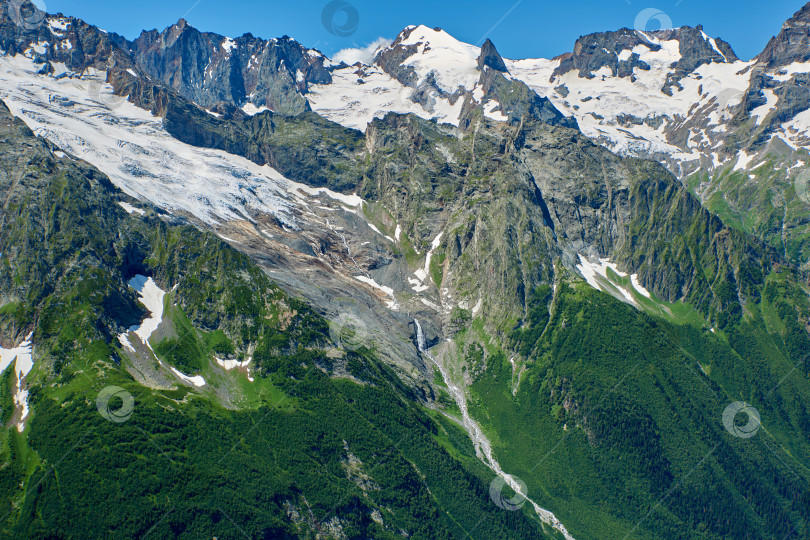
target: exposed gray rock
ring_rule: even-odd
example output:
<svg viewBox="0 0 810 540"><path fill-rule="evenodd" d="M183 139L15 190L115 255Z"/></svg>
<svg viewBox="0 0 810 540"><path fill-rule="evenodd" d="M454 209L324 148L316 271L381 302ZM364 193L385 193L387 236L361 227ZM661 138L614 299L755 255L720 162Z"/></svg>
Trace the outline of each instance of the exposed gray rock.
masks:
<svg viewBox="0 0 810 540"><path fill-rule="evenodd" d="M761 53L756 57L757 61L762 63L768 68L782 67L794 62L805 62L810 60L810 2L798 11L787 21L783 25L779 34L771 39Z"/></svg>
<svg viewBox="0 0 810 540"><path fill-rule="evenodd" d="M483 71L485 66L501 72L508 73L508 69L507 69L503 59L497 51L494 45L490 39L486 39L481 49L481 53L478 59L478 69Z"/></svg>
<svg viewBox="0 0 810 540"><path fill-rule="evenodd" d="M678 40L681 58L673 65L674 71L662 87L662 92L672 95L672 87L679 87L679 80L705 63L717 63L732 62L739 60L729 45L720 39L716 39L717 51L703 33L701 26L693 27L684 26L679 28L659 30L643 33L626 28L615 31L594 33L581 37L576 41L573 52L563 56L560 65L552 74L552 78L574 70L578 71L580 77L591 79L596 71L607 66L615 77L633 77L633 69L649 70L651 66L640 60L640 55L632 50L641 45L656 52L662 47L647 38L647 34L658 40ZM623 51L633 51L622 60L619 57Z"/></svg>
<svg viewBox="0 0 810 540"><path fill-rule="evenodd" d="M238 106L250 103L257 107L265 106L281 114L296 114L310 109L305 97L309 84L331 83L331 75L324 65L325 57L316 51L308 50L287 36L267 41L247 34L232 40L218 34L199 32L182 19L159 34L156 30L144 32L129 46L135 61L149 76L204 107L211 107L223 101Z"/></svg>
<svg viewBox="0 0 810 540"><path fill-rule="evenodd" d="M630 50L639 45L643 45L652 50L659 50L660 47L643 38L641 34L633 30L625 28L617 31L594 33L578 38L575 44L573 53L563 56L559 67L553 72L552 77L566 73L573 70L578 70L579 76L590 79L594 77L594 72L605 66L609 67L614 76L626 77L631 75L634 68L649 70L649 65L644 62L640 61L637 53L632 53L628 60L619 60L618 55L624 50Z"/></svg>

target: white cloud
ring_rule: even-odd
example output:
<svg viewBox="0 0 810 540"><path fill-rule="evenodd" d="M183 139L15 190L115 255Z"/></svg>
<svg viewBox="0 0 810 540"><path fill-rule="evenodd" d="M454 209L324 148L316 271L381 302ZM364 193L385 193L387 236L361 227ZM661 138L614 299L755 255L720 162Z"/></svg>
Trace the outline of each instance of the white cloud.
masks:
<svg viewBox="0 0 810 540"><path fill-rule="evenodd" d="M334 54L332 60L336 63L344 62L350 66L358 62L366 64L372 64L374 56L378 49L386 47L392 43L390 39L379 37L367 46L360 48L349 48L343 49Z"/></svg>

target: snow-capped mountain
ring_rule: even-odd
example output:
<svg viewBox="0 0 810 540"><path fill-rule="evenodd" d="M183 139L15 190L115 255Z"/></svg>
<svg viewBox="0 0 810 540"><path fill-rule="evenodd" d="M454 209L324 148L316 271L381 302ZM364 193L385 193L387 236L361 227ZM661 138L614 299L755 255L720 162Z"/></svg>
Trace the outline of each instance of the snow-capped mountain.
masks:
<svg viewBox="0 0 810 540"><path fill-rule="evenodd" d="M358 64L333 68L333 83L312 85L308 98L315 111L348 126L362 129L369 119L389 112L412 113L457 125L464 122L465 93L483 108L486 118L507 121L497 96L486 92L479 78L486 68L500 72L507 80L524 82L542 98L546 98L565 116L574 118L584 134L621 154L652 158L665 162L674 173L683 178L698 170L711 171L730 164L744 169L751 157L737 159L739 151L757 152L775 137L794 149L806 143L810 125L801 114L809 104L796 102L791 88L801 84L810 67L785 53L771 53L778 46L771 44L756 60L741 61L726 42L709 36L700 27L644 32L626 29L588 35L578 39L572 52L553 59L503 60L489 40L480 48L458 41L440 29L419 26L406 28L392 44L377 51L372 65ZM806 16L804 10L786 23L783 34L806 27L799 23ZM749 139L739 137L740 125L749 123L747 130L757 133ZM764 60L776 54L781 60ZM774 44L791 38L779 37Z"/></svg>
<svg viewBox="0 0 810 540"><path fill-rule="evenodd" d="M484 117L497 121L518 121L521 114L533 114L545 120L579 126L583 133L620 154L657 159L682 179L698 171L711 172L727 166L747 170L754 156L775 143L795 149L808 142L810 123L802 114L810 106L804 87L809 70L802 45L807 39L808 8L799 11L756 59L741 61L727 42L707 35L700 26L647 32L626 29L591 34L579 38L570 52L553 59L503 59L489 39L480 47L461 42L442 30L414 25L403 30L392 43L377 48L370 63L339 64L287 37L265 40L248 34L235 38L200 32L182 20L161 32L152 29L130 43L117 35L104 36L110 49L124 48L142 73L217 114L234 106L250 114L267 109L289 115L310 109L345 126L363 131L370 121L389 112L408 113L458 126L468 125L477 106ZM63 17L48 24L53 35L42 43L63 42L68 47L87 30L81 21Z"/></svg>
<svg viewBox="0 0 810 540"><path fill-rule="evenodd" d="M570 53L551 59L504 59L491 41L469 45L436 28L410 26L351 66L285 37L273 39L199 32L184 21L130 41L69 16L17 12L20 2L0 2L0 354L3 366L0 412L13 435L0 444L0 481L10 519L0 519L0 534L91 536L101 523L112 536L235 536L265 537L584 538L669 538L687 529L707 538L807 534L807 511L794 508L810 487L806 357L810 344L810 300L801 264L810 260L802 195L783 182L806 168L807 7L797 14L755 60L741 61L728 44L694 27L643 33L625 29L582 36ZM770 452L741 439L724 413L743 396L762 407ZM109 380L126 408L137 405L112 421L125 429L109 429L110 401L88 401Z"/></svg>
<svg viewBox="0 0 810 540"><path fill-rule="evenodd" d="M378 48L371 64L357 63L351 66L340 65L333 70L334 82L328 85L314 85L310 99L313 109L331 120L362 130L371 118L384 116L387 112L412 113L422 117L457 126L468 126L477 107L485 118L497 121L519 121L522 115L528 114L553 124L572 126L577 125L571 115L563 115L542 95L531 91L524 82L510 74L503 59L489 39L480 47L460 42L439 28L432 29L421 25L406 28L390 45Z"/></svg>

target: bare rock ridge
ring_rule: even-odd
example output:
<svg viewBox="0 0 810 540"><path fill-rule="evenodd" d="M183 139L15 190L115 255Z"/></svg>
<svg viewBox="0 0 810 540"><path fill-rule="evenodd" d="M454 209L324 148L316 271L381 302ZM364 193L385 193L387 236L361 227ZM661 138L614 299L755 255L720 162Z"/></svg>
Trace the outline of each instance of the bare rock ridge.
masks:
<svg viewBox="0 0 810 540"><path fill-rule="evenodd" d="M326 58L316 51L306 49L296 41L286 36L276 39L264 40L248 34L232 39L217 34L200 32L182 20L160 33L155 30L143 33L128 46L137 63L146 74L204 107L210 107L223 102L241 106L248 102L259 108L265 107L283 114L296 114L310 109L305 97L309 84L325 84L331 82L331 75L324 65Z"/></svg>
<svg viewBox="0 0 810 540"><path fill-rule="evenodd" d="M489 38L487 38L481 49L481 53L478 59L478 69L483 71L485 66L501 72L508 73L508 70L502 58Z"/></svg>
<svg viewBox="0 0 810 540"><path fill-rule="evenodd" d="M678 79L693 71L698 67L706 63L729 63L739 60L729 45L720 39L709 38L703 31L701 26L693 27L684 26L679 28L646 32L625 28L615 31L593 33L577 39L572 53L567 55L553 73L554 77L576 69L582 78L593 79L596 71L604 67L609 68L613 76L633 78L634 69L649 70L651 65L640 59L640 52L661 50L661 41L678 40L680 57L674 66L676 75L661 88L666 92L670 86L676 85Z"/></svg>
<svg viewBox="0 0 810 540"><path fill-rule="evenodd" d="M778 35L772 38L761 53L756 57L757 61L764 64L769 69L785 66L794 62L804 62L810 60L810 4L806 4L789 19L784 24Z"/></svg>

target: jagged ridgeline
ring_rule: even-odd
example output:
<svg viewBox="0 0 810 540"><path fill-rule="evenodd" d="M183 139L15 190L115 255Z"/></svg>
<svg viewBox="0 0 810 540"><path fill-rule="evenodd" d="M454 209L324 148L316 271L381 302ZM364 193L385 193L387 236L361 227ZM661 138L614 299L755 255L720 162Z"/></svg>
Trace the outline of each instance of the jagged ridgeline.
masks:
<svg viewBox="0 0 810 540"><path fill-rule="evenodd" d="M710 537L781 534L804 529L808 516L808 391L806 356L810 351L806 326L810 309L804 277L778 253L711 214L670 174L653 162L619 158L573 130L533 120L506 124L480 120L466 132L408 115L391 114L371 124L364 135L368 158L338 160L364 198L386 207L406 238L424 250L426 241L442 233L429 269L434 284L469 306L484 298L485 318L457 307L438 323L451 340L432 349L446 368L470 385L470 410L491 440L503 468L523 479L540 504L552 510L576 537ZM636 273L649 290L646 297L633 292L628 275L607 269L603 290L622 298L621 289L631 298L631 306L598 292L574 277L579 254L594 250ZM722 424L724 409L738 400L752 403L761 410L763 426L755 440L736 438ZM189 110L181 116L185 127L215 123L216 129L191 128L184 132L238 134L221 148L238 149L241 126L261 120L208 119L210 115ZM327 138L341 129L333 125L320 132L316 126L264 113L268 120ZM273 145L285 137L251 130L252 145ZM443 382L438 382L438 402L457 414ZM413 247L405 243L399 257L420 260Z"/></svg>
<svg viewBox="0 0 810 540"><path fill-rule="evenodd" d="M11 398L17 384L13 368L6 370L1 391L3 418L11 427L3 430L0 476L3 536L130 537L235 537L240 530L250 537L308 537L318 534L336 537L461 537L470 529L490 538L534 538L545 535L542 526L523 512L504 512L490 503L487 476L459 426L421 407L416 395L365 347L338 356L325 354L330 337L325 321L306 304L283 293L250 260L210 234L179 224L152 210L129 214L121 205L135 204L98 171L37 138L3 106L0 110L0 145L2 149L2 215L0 285L2 332L15 340L33 330L36 366L26 380L30 391L25 432L16 430L20 415ZM158 358L142 359L141 374L159 371L158 361L185 372L203 373L214 382L211 354L241 358L250 349L256 366L255 385L218 382L216 391L194 390L179 385L154 390L133 380L131 362L117 336L147 315L128 281L137 274L148 275L166 292L164 310L170 315L151 340ZM127 417L109 421L99 413L96 397L111 384L135 398Z"/></svg>
<svg viewBox="0 0 810 540"><path fill-rule="evenodd" d="M0 395L3 422L2 531L12 537L87 536L378 538L533 538L565 532L576 538L780 538L810 535L808 275L802 273L801 205L793 205L799 240L774 241L775 221L766 230L736 221L692 179L679 179L657 163L615 155L581 133L587 115L564 116L560 99L541 96L519 77L539 67L503 59L488 40L481 49L458 43L442 31L410 26L368 66L338 66L287 38L266 41L248 35L235 39L193 30L185 21L130 42L74 19L56 18L28 32L2 18L3 82L40 86L41 93L5 88L9 108L58 146L37 138L5 109L1 110L0 334L14 346L34 342L34 366L20 385L17 366L4 370ZM627 30L586 38L546 76L567 77L554 91L578 97L584 111L592 73L607 68L614 77L632 79L658 68L678 44L680 57L659 87L668 98L694 86L695 71L740 62L726 43L708 38L699 27L645 34ZM323 106L327 88L373 87L382 79L409 102L360 122L363 132L323 117L339 116ZM492 490L493 469L519 477L532 503L510 512ZM430 39L467 67L448 78L459 86L407 59L437 52ZM155 155L200 165L185 180L155 166ZM166 183L185 186L184 196L204 185L207 205L182 206ZM91 75L130 101L124 105L85 91ZM126 155L98 142L120 123L138 137L118 140ZM325 322L336 312L359 320L358 333ZM742 104L751 131L759 93ZM722 173L749 186L749 170ZM80 153L110 177L70 155ZM113 186L137 192L137 201Z"/></svg>

